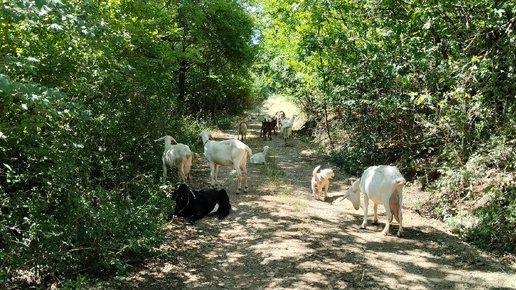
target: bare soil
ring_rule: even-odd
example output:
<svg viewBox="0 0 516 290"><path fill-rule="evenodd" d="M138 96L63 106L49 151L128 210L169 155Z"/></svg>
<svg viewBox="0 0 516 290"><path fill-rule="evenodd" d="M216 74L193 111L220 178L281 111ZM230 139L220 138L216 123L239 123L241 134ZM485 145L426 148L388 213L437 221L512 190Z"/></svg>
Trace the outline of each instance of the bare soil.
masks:
<svg viewBox="0 0 516 290"><path fill-rule="evenodd" d="M361 288L374 289L516 289L516 274L512 268L467 244L449 232L441 222L423 217L413 207L421 196L409 188L405 190L403 215L404 237L395 237L399 225L394 222L389 236L380 234L385 224L385 213L383 206L379 207L379 225L371 225L372 205L367 229L360 229L363 210L355 211L350 202L346 200L332 206L332 201L344 195L350 184L350 178L333 166L335 177L330 183L328 197L323 201L314 199L310 187L312 170L319 164L324 168L333 167L312 148L310 143L302 142L296 134L302 120L295 123L293 137L289 142L291 146L286 147L280 135L273 135L271 141L264 141L259 135L261 115L250 121L246 142L256 154L265 144L270 147L267 165L248 164L249 192L235 195L237 181L235 172L228 168L221 168L219 178L229 193L233 211L227 218L207 217L191 225L177 218L164 227L167 241L162 247L164 253L135 268L125 277L106 287L124 289L353 289ZM209 186L209 168L206 160L202 157L194 164L192 188L205 188ZM238 138L236 129L216 133L217 140Z"/></svg>

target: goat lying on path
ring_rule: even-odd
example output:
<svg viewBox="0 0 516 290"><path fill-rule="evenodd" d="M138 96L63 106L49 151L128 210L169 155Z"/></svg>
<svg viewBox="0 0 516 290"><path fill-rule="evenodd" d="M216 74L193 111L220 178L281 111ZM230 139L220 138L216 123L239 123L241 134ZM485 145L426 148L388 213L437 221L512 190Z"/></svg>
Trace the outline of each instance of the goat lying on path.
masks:
<svg viewBox="0 0 516 290"><path fill-rule="evenodd" d="M397 235L401 236L403 232L402 223L402 192L406 181L405 180L397 167L385 165L368 167L362 175L360 179L356 180L348 190L344 196L334 201L336 202L348 198L352 203L355 209L358 210L360 205L360 192L364 193L364 216L361 228L365 229L367 224L368 204L369 198L374 204L374 215L373 224L378 222L377 208L378 204L383 204L385 208L387 219L386 225L381 234L387 235L389 231L389 227L393 217L399 222L399 229Z"/></svg>
<svg viewBox="0 0 516 290"><path fill-rule="evenodd" d="M187 185L183 184L179 184L175 189L172 196L176 200L175 211L166 219L170 220L173 215L187 218L191 224L196 220L208 215L215 214L221 219L229 215L231 207L228 195L224 189L218 190L211 189L193 190Z"/></svg>
<svg viewBox="0 0 516 290"><path fill-rule="evenodd" d="M167 167L171 168L175 167L177 170L178 182L186 183L187 180L190 175L190 171L191 167L193 154L189 147L185 144L177 143L173 137L167 135L158 139L154 140L155 142L164 140L164 151L162 155L163 167L163 183L166 183L167 171ZM178 144L172 145L171 142L173 142Z"/></svg>
<svg viewBox="0 0 516 290"><path fill-rule="evenodd" d="M255 153L255 154L251 156L250 161L251 163L256 164L266 164L266 159L267 153L270 148L269 146L264 146L263 148L263 152Z"/></svg>
<svg viewBox="0 0 516 290"><path fill-rule="evenodd" d="M210 166L211 185L213 189L218 182L217 178L219 169L219 166L233 166L236 171L238 179L238 185L236 193L239 194L242 186L242 179L245 179L245 185L244 192L246 192L248 188L248 178L246 164L248 155L252 156L252 150L244 143L238 140L211 141L211 134L207 131L202 131L199 137L199 141L202 140L204 148L204 154L208 161Z"/></svg>

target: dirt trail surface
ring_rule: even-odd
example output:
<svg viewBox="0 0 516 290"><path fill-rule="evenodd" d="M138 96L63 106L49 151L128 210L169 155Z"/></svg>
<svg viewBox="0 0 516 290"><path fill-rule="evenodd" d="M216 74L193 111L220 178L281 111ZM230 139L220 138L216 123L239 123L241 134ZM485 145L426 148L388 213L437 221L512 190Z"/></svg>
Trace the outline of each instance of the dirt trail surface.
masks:
<svg viewBox="0 0 516 290"><path fill-rule="evenodd" d="M420 216L410 208L410 196L404 196L404 237L397 238L398 223L394 222L389 236L383 236L381 232L385 224L385 213L383 206L379 207L379 225L371 225L372 205L367 229L360 229L363 211L355 211L348 200L332 206L332 201L343 195L349 186L349 178L334 167L335 177L330 184L328 196L325 201L314 200L310 187L311 174L315 166L331 167L316 151L296 137L297 122L288 148L279 135L272 135L272 141L263 141L259 134L261 116L256 115L250 123L246 143L253 149L253 153L260 152L264 145L270 146L267 166L281 182L277 183L261 175L264 165L248 164L250 190L237 196L235 171L222 167L218 177L228 191L233 210L227 218L207 217L190 226L177 218L165 227L167 241L162 247L165 253L135 268L124 278L115 283L119 289L411 289L516 289L516 274L511 268L499 263L450 234L443 224ZM194 164L192 188L207 188L209 184L209 168L206 160L202 158ZM238 138L236 129L215 134L217 140Z"/></svg>

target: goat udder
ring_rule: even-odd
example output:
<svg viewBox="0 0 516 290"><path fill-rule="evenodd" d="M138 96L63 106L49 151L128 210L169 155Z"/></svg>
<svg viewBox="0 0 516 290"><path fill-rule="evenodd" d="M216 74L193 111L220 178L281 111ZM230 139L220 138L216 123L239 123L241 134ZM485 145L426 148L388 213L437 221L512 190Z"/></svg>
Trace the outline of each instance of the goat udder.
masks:
<svg viewBox="0 0 516 290"><path fill-rule="evenodd" d="M389 206L392 214L395 220L399 223L399 205L398 194L392 194L389 200Z"/></svg>

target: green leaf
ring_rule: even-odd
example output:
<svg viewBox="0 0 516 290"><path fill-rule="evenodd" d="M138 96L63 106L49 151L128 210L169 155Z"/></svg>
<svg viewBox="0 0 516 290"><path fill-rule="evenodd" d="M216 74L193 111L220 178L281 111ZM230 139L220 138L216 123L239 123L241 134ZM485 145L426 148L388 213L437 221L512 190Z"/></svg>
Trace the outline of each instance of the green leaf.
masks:
<svg viewBox="0 0 516 290"><path fill-rule="evenodd" d="M9 171L13 171L11 167L7 164L3 163L3 164Z"/></svg>
<svg viewBox="0 0 516 290"><path fill-rule="evenodd" d="M35 3L38 9L40 9L46 4L46 0L35 0Z"/></svg>
<svg viewBox="0 0 516 290"><path fill-rule="evenodd" d="M12 91L13 87L11 83L11 82L7 76L3 75L0 74L0 90L6 93L10 93Z"/></svg>

